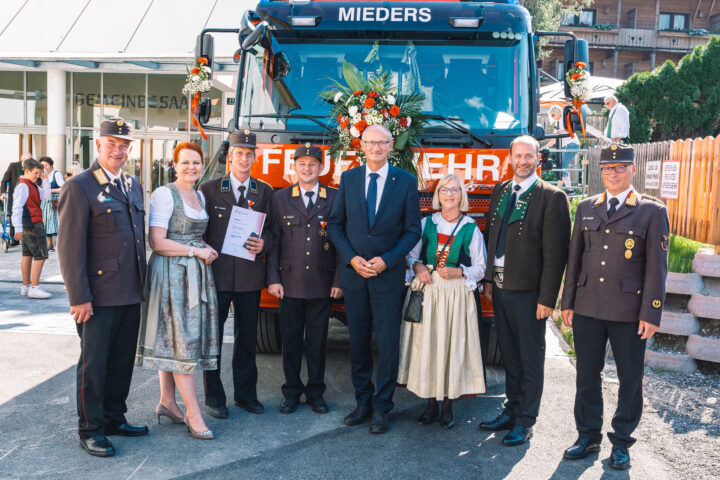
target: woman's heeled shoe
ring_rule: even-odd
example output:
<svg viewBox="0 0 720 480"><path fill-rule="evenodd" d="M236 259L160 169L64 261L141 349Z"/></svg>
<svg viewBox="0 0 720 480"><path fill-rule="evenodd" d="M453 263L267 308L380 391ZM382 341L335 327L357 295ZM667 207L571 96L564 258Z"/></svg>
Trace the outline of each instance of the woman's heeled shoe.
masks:
<svg viewBox="0 0 720 480"><path fill-rule="evenodd" d="M417 425L427 425L433 423L437 419L439 414L439 410L437 404L433 406L429 405L426 409L424 413L417 419Z"/></svg>
<svg viewBox="0 0 720 480"><path fill-rule="evenodd" d="M204 440L213 440L214 438L213 432L209 429L201 432L195 431L190 425L186 415L183 420L186 425L187 430L193 438Z"/></svg>
<svg viewBox="0 0 720 480"><path fill-rule="evenodd" d="M166 407L160 402L155 409L155 413L159 424L160 424L160 416L164 416L170 419L173 423L178 424L183 424L183 418L175 414Z"/></svg>
<svg viewBox="0 0 720 480"><path fill-rule="evenodd" d="M442 411L441 416L441 420L440 424L443 429L451 429L455 425L453 412L452 409L452 404L450 400L445 400Z"/></svg>

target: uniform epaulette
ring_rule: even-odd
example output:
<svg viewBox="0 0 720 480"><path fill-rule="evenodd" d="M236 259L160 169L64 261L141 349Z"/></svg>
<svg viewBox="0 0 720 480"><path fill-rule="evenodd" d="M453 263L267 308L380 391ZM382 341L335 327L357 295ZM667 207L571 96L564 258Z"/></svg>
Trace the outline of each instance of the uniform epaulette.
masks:
<svg viewBox="0 0 720 480"><path fill-rule="evenodd" d="M599 205L605 202L605 194L604 192L602 193L597 195L597 198L593 197L592 196L590 200L593 202L594 205Z"/></svg>
<svg viewBox="0 0 720 480"><path fill-rule="evenodd" d="M660 204L664 206L665 205L661 200L657 198L646 194L642 194L642 198L645 199L647 199Z"/></svg>
<svg viewBox="0 0 720 480"><path fill-rule="evenodd" d="M267 187L272 188L272 187L269 183L262 180L261 179L253 178L255 181L266 185Z"/></svg>

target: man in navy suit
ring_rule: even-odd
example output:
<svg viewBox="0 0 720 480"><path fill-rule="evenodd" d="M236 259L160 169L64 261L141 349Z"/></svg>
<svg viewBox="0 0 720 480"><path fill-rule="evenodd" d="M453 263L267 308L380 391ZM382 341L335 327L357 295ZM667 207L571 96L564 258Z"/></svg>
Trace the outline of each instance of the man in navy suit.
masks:
<svg viewBox="0 0 720 480"><path fill-rule="evenodd" d="M372 416L369 432L379 434L388 430L388 414L393 406L392 398L397 379L401 314L406 266L405 257L422 236L416 177L387 163L393 144L392 132L380 125L372 125L364 130L362 137L362 148L367 160L366 165L343 173L327 227L330 237L341 257L340 284L345 294L346 316L350 332L350 346L352 377L358 407L343 420L349 426L359 425ZM379 358L376 377L377 392L372 382L373 359L371 349L371 337L373 326L378 346Z"/></svg>

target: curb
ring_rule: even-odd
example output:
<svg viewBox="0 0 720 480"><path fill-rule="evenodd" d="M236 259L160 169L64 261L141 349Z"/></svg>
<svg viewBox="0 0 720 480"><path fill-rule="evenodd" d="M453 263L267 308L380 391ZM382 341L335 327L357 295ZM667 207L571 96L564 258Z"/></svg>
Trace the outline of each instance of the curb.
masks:
<svg viewBox="0 0 720 480"><path fill-rule="evenodd" d="M707 337L694 334L689 336L686 345L686 352L695 359L712 362L720 363L720 338Z"/></svg>
<svg viewBox="0 0 720 480"><path fill-rule="evenodd" d="M690 295L703 292L704 288L704 283L702 277L697 273L684 273L668 272L666 282L666 289L667 293L685 295Z"/></svg>
<svg viewBox="0 0 720 480"><path fill-rule="evenodd" d="M687 306L688 311L695 315L696 317L714 319L720 319L720 297L715 297L698 294L693 294L690 299Z"/></svg>
<svg viewBox="0 0 720 480"><path fill-rule="evenodd" d="M660 326L658 330L658 333L668 334L680 336L687 336L698 332L700 326L695 316L691 313L663 311Z"/></svg>

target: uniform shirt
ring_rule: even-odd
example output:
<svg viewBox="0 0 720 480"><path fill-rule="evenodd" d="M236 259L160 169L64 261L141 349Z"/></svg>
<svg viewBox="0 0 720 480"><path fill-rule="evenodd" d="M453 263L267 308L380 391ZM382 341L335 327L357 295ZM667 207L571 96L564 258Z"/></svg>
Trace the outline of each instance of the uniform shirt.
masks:
<svg viewBox="0 0 720 480"><path fill-rule="evenodd" d="M609 120L611 120L610 131L608 138L623 138L628 137L630 125L629 118L629 113L626 107L620 103L617 103L610 111L609 116Z"/></svg>
<svg viewBox="0 0 720 480"><path fill-rule="evenodd" d="M623 205L626 200L629 193L633 191L632 186L626 190L620 193L616 196L611 195L606 189L606 210L609 211L611 207L610 202L610 198L617 198L619 203L618 203L616 208L619 209Z"/></svg>
<svg viewBox="0 0 720 480"><path fill-rule="evenodd" d="M535 172L531 176L519 183L520 188L517 192L516 200L519 199L520 195L529 189L534 183L538 178ZM495 257L494 264L495 267L504 267L505 255L501 257ZM510 191L512 192L516 185L518 185L514 177L510 185Z"/></svg>
<svg viewBox="0 0 720 480"><path fill-rule="evenodd" d="M246 198L249 190L250 182L250 176L243 182L236 178L232 171L229 175L231 185L231 189L234 195L237 204L239 203L240 197L240 193L239 188L241 185L245 187L244 194L244 198Z"/></svg>
<svg viewBox="0 0 720 480"><path fill-rule="evenodd" d="M309 199L306 193L311 191L314 192L312 197L314 206L316 203L317 205L319 188L319 183L316 183L313 189L309 190L305 190L304 188L300 187L299 186L302 200L303 198L303 202L306 208L307 208L309 201Z"/></svg>
<svg viewBox="0 0 720 480"><path fill-rule="evenodd" d="M168 187L164 186L156 189L152 194L150 200L149 227L158 227L167 229L174 210L174 203L171 191ZM202 220L209 217L204 207L205 203L204 195L200 192L197 192L200 198L201 206L201 210L196 210L183 201L183 208L185 215L192 219Z"/></svg>
<svg viewBox="0 0 720 480"><path fill-rule="evenodd" d="M22 182L18 181L13 194L12 223L17 234L23 232L22 220L23 210L29 196L29 191L27 185ZM41 186L38 186L40 200L48 200L52 197L50 186L50 181L43 181Z"/></svg>
<svg viewBox="0 0 720 480"><path fill-rule="evenodd" d="M484 240L478 227L473 231L473 235L469 247L469 253L472 264L468 266L462 265L458 265L462 269L464 277L463 282L469 290L475 290L478 282L482 280L485 274L486 264L486 252ZM415 263L421 261L422 238L407 255L407 264L411 266L406 275L406 281L411 282L415 275L414 271L412 267ZM432 221L437 225L437 233L443 235L451 235L456 224L448 222L443 218L440 212L432 214ZM461 224L457 228L457 232L466 224L475 222L472 218L466 215L460 220ZM421 222L423 232L428 218L428 217L424 217ZM438 241L438 250L442 248L443 244ZM446 250L449 250L452 244L449 244Z"/></svg>
<svg viewBox="0 0 720 480"><path fill-rule="evenodd" d="M389 171L389 164L387 161L377 172L373 172L366 164L365 190L366 200L370 181L370 173L376 173L379 175L376 180L377 186L376 209L376 213L378 211L383 192L384 187Z"/></svg>
<svg viewBox="0 0 720 480"><path fill-rule="evenodd" d="M115 180L120 175L115 175L106 169L105 169L101 164L100 167L106 174L110 181L110 183L114 184ZM123 182L121 177L121 181L119 182L121 186L121 190L124 195L127 196L127 192L125 190L124 182Z"/></svg>

